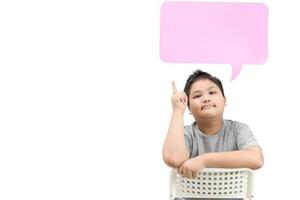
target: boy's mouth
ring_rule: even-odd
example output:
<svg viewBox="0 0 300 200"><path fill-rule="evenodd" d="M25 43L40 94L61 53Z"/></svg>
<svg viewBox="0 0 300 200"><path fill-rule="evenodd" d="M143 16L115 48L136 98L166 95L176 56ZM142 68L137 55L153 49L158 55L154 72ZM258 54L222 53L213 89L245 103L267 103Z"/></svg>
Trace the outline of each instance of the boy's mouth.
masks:
<svg viewBox="0 0 300 200"><path fill-rule="evenodd" d="M209 104L207 105L203 105L201 108L201 110L205 110L211 108L212 107L216 107L215 104Z"/></svg>

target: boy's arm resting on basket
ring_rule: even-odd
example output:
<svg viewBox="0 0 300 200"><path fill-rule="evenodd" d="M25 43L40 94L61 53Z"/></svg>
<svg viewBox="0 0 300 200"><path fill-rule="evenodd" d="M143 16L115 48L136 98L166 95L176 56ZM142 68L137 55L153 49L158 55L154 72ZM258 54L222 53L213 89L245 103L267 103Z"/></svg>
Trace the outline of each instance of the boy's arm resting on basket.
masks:
<svg viewBox="0 0 300 200"><path fill-rule="evenodd" d="M229 152L211 153L204 154L204 158L206 167L235 168L249 168L254 170L262 167L264 162L263 156L262 152L260 148L256 146L252 146L244 150L233 151Z"/></svg>
<svg viewBox="0 0 300 200"><path fill-rule="evenodd" d="M183 162L189 158L188 152L186 148L184 136L184 112L187 106L187 97L185 93L177 90L175 83L174 82L172 83L173 87L173 95L171 100L172 102L173 111L168 131L167 136L166 136L163 148L163 159L165 163L169 166L173 168L178 168Z"/></svg>
<svg viewBox="0 0 300 200"><path fill-rule="evenodd" d="M264 162L263 155L260 147L256 146L252 146L244 150L233 151L227 152L216 152L203 154L188 160L183 163L179 168L178 172L184 176L192 178L192 177L196 177L198 172L202 170L204 167L213 168L249 168L254 170L262 167Z"/></svg>

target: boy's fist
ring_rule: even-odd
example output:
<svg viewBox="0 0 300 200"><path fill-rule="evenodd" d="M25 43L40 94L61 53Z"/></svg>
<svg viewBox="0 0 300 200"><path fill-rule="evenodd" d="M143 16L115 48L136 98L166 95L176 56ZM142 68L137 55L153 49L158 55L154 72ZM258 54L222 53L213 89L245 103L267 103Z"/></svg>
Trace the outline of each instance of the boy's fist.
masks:
<svg viewBox="0 0 300 200"><path fill-rule="evenodd" d="M198 156L197 156L193 158L187 160L182 163L178 169L178 173L185 177L192 178L196 178L199 172L201 172L205 167L205 162L203 154Z"/></svg>
<svg viewBox="0 0 300 200"><path fill-rule="evenodd" d="M177 91L177 89L176 85L174 81L172 81L173 93L172 99L171 97L172 103L173 111L181 111L183 114L187 106L187 103L188 99L185 93L181 91Z"/></svg>

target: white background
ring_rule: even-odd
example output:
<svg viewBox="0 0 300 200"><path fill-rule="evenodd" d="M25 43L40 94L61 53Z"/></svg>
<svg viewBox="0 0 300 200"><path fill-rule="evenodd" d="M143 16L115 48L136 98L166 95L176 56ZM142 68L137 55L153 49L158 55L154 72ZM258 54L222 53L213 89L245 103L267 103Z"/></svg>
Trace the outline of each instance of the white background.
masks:
<svg viewBox="0 0 300 200"><path fill-rule="evenodd" d="M0 200L43 199L143 199L148 200L159 199L168 200L168 179L170 170L162 161L161 150L171 114L171 80L175 80L181 90L187 77L196 69L201 68L220 78L223 82L228 103L223 117L248 123L265 152L265 166L256 173L256 199L294 199L298 196L299 164L298 148L299 140L299 121L300 101L297 87L300 83L299 73L300 19L299 4L296 0L274 1L262 1L269 7L269 54L267 62L262 65L245 65L236 80L230 82L231 72L231 65L185 64L177 64L163 63L159 57L159 21L161 0L93 1L69 1L63 0L41 1L0 1ZM193 120L186 112L186 124Z"/></svg>

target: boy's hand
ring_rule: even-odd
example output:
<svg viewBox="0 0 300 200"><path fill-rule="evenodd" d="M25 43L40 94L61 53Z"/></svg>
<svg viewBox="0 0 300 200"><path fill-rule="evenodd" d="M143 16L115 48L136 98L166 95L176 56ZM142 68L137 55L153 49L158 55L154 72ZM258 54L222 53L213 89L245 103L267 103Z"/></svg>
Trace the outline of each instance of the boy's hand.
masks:
<svg viewBox="0 0 300 200"><path fill-rule="evenodd" d="M176 85L174 81L172 81L173 93L172 99L171 97L172 103L173 111L181 111L183 114L187 106L187 100L188 100L186 95L185 92L179 91L177 91L177 89Z"/></svg>
<svg viewBox="0 0 300 200"><path fill-rule="evenodd" d="M199 156L192 158L183 162L180 166L178 170L178 173L185 177L190 178L196 178L199 172L201 172L205 167L205 162L202 156L200 154Z"/></svg>

